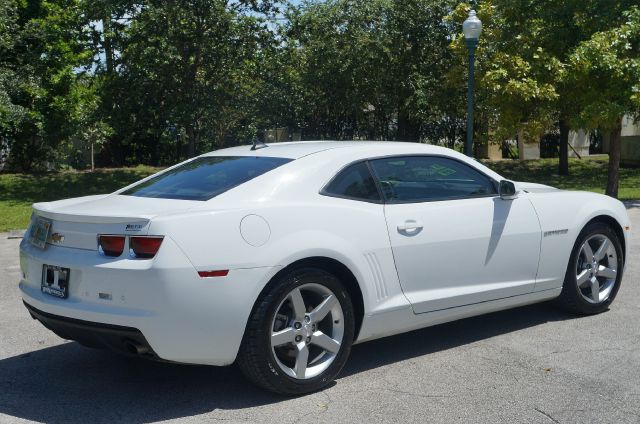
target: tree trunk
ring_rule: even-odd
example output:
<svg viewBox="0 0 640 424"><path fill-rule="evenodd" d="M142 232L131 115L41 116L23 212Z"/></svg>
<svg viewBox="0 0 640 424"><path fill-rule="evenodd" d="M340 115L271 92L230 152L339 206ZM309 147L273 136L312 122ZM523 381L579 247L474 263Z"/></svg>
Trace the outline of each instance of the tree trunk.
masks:
<svg viewBox="0 0 640 424"><path fill-rule="evenodd" d="M95 169L94 151L94 144L92 141L91 146L91 171L92 173Z"/></svg>
<svg viewBox="0 0 640 424"><path fill-rule="evenodd" d="M192 125L188 125L186 129L187 140L188 144L188 157L191 158L195 156L196 152L196 132Z"/></svg>
<svg viewBox="0 0 640 424"><path fill-rule="evenodd" d="M568 154L569 132L569 128L565 119L561 118L559 122L560 135L559 140L559 175L569 175Z"/></svg>
<svg viewBox="0 0 640 424"><path fill-rule="evenodd" d="M412 120L410 116L405 112L399 109L398 118L398 128L397 139L400 141L408 141L413 142L418 141L419 135L418 127L415 121Z"/></svg>
<svg viewBox="0 0 640 424"><path fill-rule="evenodd" d="M114 67L114 56L113 47L111 39L111 14L108 10L103 19L103 46L105 51L106 71L109 76L113 75Z"/></svg>
<svg viewBox="0 0 640 424"><path fill-rule="evenodd" d="M518 129L517 138L518 158L520 162L525 160L525 151L524 147L525 141L525 132L523 128L522 127Z"/></svg>
<svg viewBox="0 0 640 424"><path fill-rule="evenodd" d="M618 119L616 127L610 131L610 139L609 156L607 185L605 194L615 198L618 198L619 174L619 170L621 150L621 126L622 118Z"/></svg>
<svg viewBox="0 0 640 424"><path fill-rule="evenodd" d="M175 148L176 155L175 162L181 162L182 158L182 143L181 134L177 133L175 141L176 141ZM180 131L179 128L178 131Z"/></svg>
<svg viewBox="0 0 640 424"><path fill-rule="evenodd" d="M102 42L104 50L106 67L106 74L110 79L114 74L114 47L112 41L112 36L111 32L112 28L112 18L110 6L106 5L106 9L102 18ZM108 156L111 163L117 166L122 166L124 162L123 148L119 137L112 135L107 138L104 151L111 152ZM108 112L108 116L112 116L114 108L113 93L102 90L103 95L102 100ZM93 150L92 152L92 172L93 168Z"/></svg>

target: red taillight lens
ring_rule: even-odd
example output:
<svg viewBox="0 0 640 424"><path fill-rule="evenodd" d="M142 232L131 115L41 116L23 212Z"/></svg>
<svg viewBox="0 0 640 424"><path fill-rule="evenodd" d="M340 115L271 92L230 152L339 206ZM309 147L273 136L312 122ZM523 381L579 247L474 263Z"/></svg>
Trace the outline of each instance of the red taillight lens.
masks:
<svg viewBox="0 0 640 424"><path fill-rule="evenodd" d="M100 252L106 256L119 257L123 253L125 241L125 236L109 235L99 235L98 239L98 243Z"/></svg>
<svg viewBox="0 0 640 424"><path fill-rule="evenodd" d="M135 236L130 238L130 249L133 254L134 258L146 259L153 258L158 251L163 241L163 237L159 236L151 236L147 237Z"/></svg>

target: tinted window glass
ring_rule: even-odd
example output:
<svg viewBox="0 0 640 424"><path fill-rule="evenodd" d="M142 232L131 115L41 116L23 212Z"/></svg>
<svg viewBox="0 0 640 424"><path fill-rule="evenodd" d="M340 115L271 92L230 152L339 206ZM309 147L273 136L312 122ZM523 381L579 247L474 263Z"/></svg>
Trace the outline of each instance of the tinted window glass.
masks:
<svg viewBox="0 0 640 424"><path fill-rule="evenodd" d="M417 157L396 157L373 160L370 162L380 183L385 197L387 201L414 202L437 200L455 199L495 194L496 190L493 183L489 178L467 165L455 160L439 157L415 156Z"/></svg>
<svg viewBox="0 0 640 424"><path fill-rule="evenodd" d="M267 157L217 157L213 156L197 158L174 169L137 185L120 194L142 197L193 200L205 201L232 188L252 179L292 160L291 159Z"/></svg>
<svg viewBox="0 0 640 424"><path fill-rule="evenodd" d="M343 197L363 200L380 201L380 197L373 178L366 163L362 162L350 166L339 173L326 187L324 191L325 193Z"/></svg>

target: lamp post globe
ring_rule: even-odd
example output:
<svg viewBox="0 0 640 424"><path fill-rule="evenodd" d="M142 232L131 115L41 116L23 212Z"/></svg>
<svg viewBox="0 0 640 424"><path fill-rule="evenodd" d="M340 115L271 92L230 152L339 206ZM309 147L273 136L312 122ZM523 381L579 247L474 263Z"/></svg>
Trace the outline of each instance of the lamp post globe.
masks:
<svg viewBox="0 0 640 424"><path fill-rule="evenodd" d="M469 53L469 62L467 102L467 133L464 148L464 153L468 156L473 156L473 151L472 147L473 139L473 102L474 80L474 72L475 52L482 29L482 24L480 20L477 16L475 10L470 10L469 14L463 25L463 32Z"/></svg>
<svg viewBox="0 0 640 424"><path fill-rule="evenodd" d="M477 16L475 10L470 10L469 14L467 18L463 24L463 32L465 39L469 40L472 39L477 41L481 35L482 29L482 24L480 20Z"/></svg>

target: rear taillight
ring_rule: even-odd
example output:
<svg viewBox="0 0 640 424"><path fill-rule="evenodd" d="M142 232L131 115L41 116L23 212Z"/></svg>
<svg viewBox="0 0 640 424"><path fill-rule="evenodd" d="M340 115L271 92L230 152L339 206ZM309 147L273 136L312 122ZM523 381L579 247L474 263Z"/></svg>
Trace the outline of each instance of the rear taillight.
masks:
<svg viewBox="0 0 640 424"><path fill-rule="evenodd" d="M111 235L99 235L98 238L99 253L105 256L115 257L119 257L123 253L125 242L125 236Z"/></svg>
<svg viewBox="0 0 640 424"><path fill-rule="evenodd" d="M129 240L129 245L132 258L133 257L141 259L149 259L154 257L158 251L161 245L163 240L163 236L132 236Z"/></svg>

